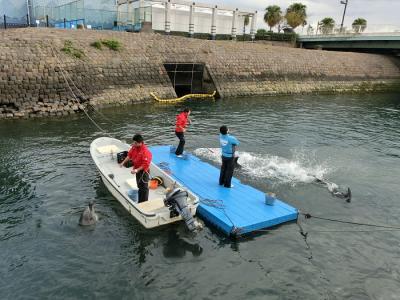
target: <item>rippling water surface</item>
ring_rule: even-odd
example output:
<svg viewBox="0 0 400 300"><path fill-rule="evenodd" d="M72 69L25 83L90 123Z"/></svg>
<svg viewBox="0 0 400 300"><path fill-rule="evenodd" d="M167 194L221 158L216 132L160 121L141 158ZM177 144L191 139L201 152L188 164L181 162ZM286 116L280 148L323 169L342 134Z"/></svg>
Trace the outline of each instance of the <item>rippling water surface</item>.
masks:
<svg viewBox="0 0 400 300"><path fill-rule="evenodd" d="M59 119L0 121L0 299L74 299L79 298L102 299L106 298L119 299L220 299L400 299L400 231L330 222L314 218L299 218L302 229L308 233L306 240L300 233L298 225L291 223L235 241L229 239L208 226L196 235L189 234L182 223L147 231L131 217L106 189L96 171L89 154L90 141L103 134L83 115ZM191 106L193 123L187 134L187 149L218 167L218 127L225 123L241 142L239 150L242 168L235 173L239 179L264 191L272 191L289 204L316 216L362 223L383 224L400 227L400 96L396 94L373 95L301 96L232 99L214 102L199 101L169 106L150 104L103 109L100 114L92 112L92 117L113 136L127 140L135 133L141 132L151 145L176 143L173 128L175 114L186 105ZM354 196L351 203L332 197L326 187L313 183L315 177L331 181L343 188L351 187ZM95 200L100 218L96 226L89 228L78 227L78 218L89 200Z"/></svg>

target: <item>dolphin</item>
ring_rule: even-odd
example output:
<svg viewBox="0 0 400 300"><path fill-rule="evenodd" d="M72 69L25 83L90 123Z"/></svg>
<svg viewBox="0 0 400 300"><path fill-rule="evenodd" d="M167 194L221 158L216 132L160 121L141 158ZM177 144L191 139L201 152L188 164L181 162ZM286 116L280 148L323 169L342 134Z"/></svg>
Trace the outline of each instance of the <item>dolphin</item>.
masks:
<svg viewBox="0 0 400 300"><path fill-rule="evenodd" d="M79 225L84 226L94 225L98 220L98 217L96 213L94 208L95 204L92 200L87 207L84 210L79 220Z"/></svg>
<svg viewBox="0 0 400 300"><path fill-rule="evenodd" d="M238 162L239 156L235 156L234 159L234 168L240 169L242 167Z"/></svg>
<svg viewBox="0 0 400 300"><path fill-rule="evenodd" d="M339 186L336 184L314 176L312 177L315 177L315 182L321 184L326 185L329 191L333 196L338 198L345 199L347 203L351 202L352 195L351 191L349 187L347 188L347 192L342 192L339 190Z"/></svg>
<svg viewBox="0 0 400 300"><path fill-rule="evenodd" d="M333 196L340 198L345 199L347 203L351 202L351 198L352 196L350 188L348 186L347 192L341 192L336 189L332 190L331 192Z"/></svg>

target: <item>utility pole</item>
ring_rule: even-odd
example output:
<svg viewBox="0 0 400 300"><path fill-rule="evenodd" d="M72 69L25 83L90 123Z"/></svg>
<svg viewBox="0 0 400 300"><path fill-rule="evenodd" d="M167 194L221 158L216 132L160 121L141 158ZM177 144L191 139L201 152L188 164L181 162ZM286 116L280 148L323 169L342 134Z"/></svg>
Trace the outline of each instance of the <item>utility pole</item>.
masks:
<svg viewBox="0 0 400 300"><path fill-rule="evenodd" d="M346 11L348 2L348 0L344 0L340 1L340 3L345 5L343 15L341 24L340 29L340 33L344 32L343 31L343 25Z"/></svg>
<svg viewBox="0 0 400 300"><path fill-rule="evenodd" d="M33 9L32 0L26 0L27 12L28 17L27 18L28 27L31 26L32 12Z"/></svg>

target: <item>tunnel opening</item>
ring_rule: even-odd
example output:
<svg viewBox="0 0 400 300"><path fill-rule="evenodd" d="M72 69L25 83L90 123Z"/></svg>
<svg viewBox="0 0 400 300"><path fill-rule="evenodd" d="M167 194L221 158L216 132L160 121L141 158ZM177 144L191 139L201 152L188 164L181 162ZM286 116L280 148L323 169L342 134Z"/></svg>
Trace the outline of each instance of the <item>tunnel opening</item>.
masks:
<svg viewBox="0 0 400 300"><path fill-rule="evenodd" d="M193 63L165 63L164 66L170 79L172 85L178 97L180 97L189 94L208 94L213 93L216 89L214 82L205 64Z"/></svg>

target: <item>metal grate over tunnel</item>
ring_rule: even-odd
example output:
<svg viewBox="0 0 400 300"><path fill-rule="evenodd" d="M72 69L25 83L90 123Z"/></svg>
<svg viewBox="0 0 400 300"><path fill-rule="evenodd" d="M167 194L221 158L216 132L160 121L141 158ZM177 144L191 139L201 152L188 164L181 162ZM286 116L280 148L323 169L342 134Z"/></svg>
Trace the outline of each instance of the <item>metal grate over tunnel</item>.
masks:
<svg viewBox="0 0 400 300"><path fill-rule="evenodd" d="M211 93L215 91L216 89L215 85L209 73L205 64L187 63L165 63L164 66L170 79L172 85L178 97L190 94Z"/></svg>

